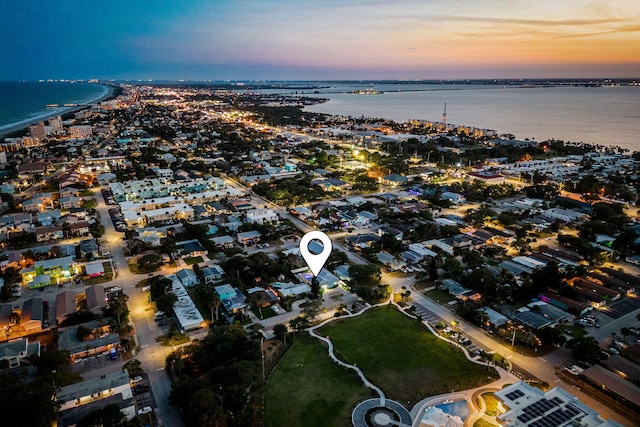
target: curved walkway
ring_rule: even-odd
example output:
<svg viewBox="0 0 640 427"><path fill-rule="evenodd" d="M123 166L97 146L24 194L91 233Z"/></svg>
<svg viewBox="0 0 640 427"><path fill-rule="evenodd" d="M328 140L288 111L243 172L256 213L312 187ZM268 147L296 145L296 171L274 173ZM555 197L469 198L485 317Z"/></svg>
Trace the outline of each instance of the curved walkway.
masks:
<svg viewBox="0 0 640 427"><path fill-rule="evenodd" d="M328 319L312 327L307 329L310 335L326 343L328 347L328 352L331 359L341 366L355 371L359 376L365 385L379 394L379 403L375 405L376 399L369 399L360 403L354 410L352 414L352 421L356 427L365 427L364 420L364 414L375 407L386 407L401 415L402 423L406 425L419 426L425 410L431 407L448 401L465 399L471 412L464 422L464 426L472 426L475 421L483 416L486 408L485 400L480 398L480 407L476 403L477 399L482 393L500 390L504 386L519 381L517 377L499 367L494 367L501 378L489 384L473 389L443 394L426 398L416 404L409 413L411 421L406 423L406 418L400 414L407 410L400 404L394 401L386 399L384 392L377 386L370 382L365 376L361 369L354 365L349 364L341 360L335 355L333 342L328 338L318 335L315 330L335 320L359 316L371 308L389 305L394 305L401 313L417 321L417 317L403 310L397 303L393 302L393 294L388 301L374 305L366 305L361 311L343 316ZM427 321L422 321L429 331L437 337L459 348L468 360L479 365L488 366L488 363L478 361L471 356L465 347L440 335Z"/></svg>
<svg viewBox="0 0 640 427"><path fill-rule="evenodd" d="M387 304L390 302L383 302L385 303L378 304L374 306L368 305L358 312L335 318L330 318L306 330L310 333L310 335L326 343L327 342L329 355L332 360L341 366L355 371L363 381L364 385L374 390L380 397L380 405L385 406L385 395L382 390L367 379L361 369L354 365L349 364L341 360L335 355L333 342L329 338L318 335L315 330L337 319L343 319L357 316L363 313L367 310L373 307L379 307Z"/></svg>

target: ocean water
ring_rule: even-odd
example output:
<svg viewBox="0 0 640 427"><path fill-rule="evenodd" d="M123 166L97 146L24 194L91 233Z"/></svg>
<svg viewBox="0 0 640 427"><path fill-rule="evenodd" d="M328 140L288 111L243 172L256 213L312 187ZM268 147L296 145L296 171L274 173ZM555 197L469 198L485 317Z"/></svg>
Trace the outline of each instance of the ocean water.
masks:
<svg viewBox="0 0 640 427"><path fill-rule="evenodd" d="M101 85L84 83L50 82L0 82L0 132L19 124L26 124L52 114L62 114L69 109L63 107L57 108L47 108L47 104L57 104L62 105L72 103L81 104L93 101L109 93L109 87Z"/></svg>
<svg viewBox="0 0 640 427"><path fill-rule="evenodd" d="M328 98L327 102L307 107L306 111L360 117L378 117L401 121L418 119L441 122L445 102L447 106L447 123L495 130L499 133L510 133L521 139L528 138L540 141L553 138L561 140L627 148L631 151L640 151L640 86L586 87L531 87L459 85L387 84L326 83L332 87L319 90L319 94L306 93L306 95ZM367 88L375 89L384 93L375 95L354 95L346 92Z"/></svg>

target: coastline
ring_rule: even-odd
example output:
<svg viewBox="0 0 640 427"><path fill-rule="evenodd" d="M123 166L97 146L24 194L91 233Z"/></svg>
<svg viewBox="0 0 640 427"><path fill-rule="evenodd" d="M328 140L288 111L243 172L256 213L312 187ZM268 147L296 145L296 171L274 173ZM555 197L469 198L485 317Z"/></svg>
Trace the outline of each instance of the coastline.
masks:
<svg viewBox="0 0 640 427"><path fill-rule="evenodd" d="M9 125L5 128L0 130L0 140L3 140L11 135L28 129L29 126L56 116L63 116L83 110L92 107L89 105L84 105L82 106L61 108L50 112L44 113L34 117ZM94 99L85 102L87 104L96 104L116 97L119 87L111 84L98 83L98 85L102 86L108 90L105 93Z"/></svg>

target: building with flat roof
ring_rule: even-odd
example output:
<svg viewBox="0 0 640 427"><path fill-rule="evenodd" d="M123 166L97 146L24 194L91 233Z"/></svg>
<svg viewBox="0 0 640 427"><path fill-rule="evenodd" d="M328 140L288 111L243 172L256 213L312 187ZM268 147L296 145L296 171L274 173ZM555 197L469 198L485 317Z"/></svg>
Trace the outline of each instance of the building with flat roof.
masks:
<svg viewBox="0 0 640 427"><path fill-rule="evenodd" d="M198 309L180 280L176 275L170 275L166 277L172 281L172 291L178 298L177 302L174 304L173 309L178 328L183 332L185 332L201 328L205 325L204 319Z"/></svg>
<svg viewBox="0 0 640 427"><path fill-rule="evenodd" d="M605 420L594 410L563 389L558 387L553 388L545 392L524 382L520 381L494 393L498 401L498 412L504 412L495 419L502 425L534 427L556 427L578 425L585 427L623 427L619 424L609 420Z"/></svg>
<svg viewBox="0 0 640 427"><path fill-rule="evenodd" d="M58 388L54 398L61 404L59 411L63 413L69 410L114 396L120 396L120 400L131 401L129 406L133 406L133 396L129 380L129 375L127 371L118 369L116 372L106 374L102 376L89 379L62 387ZM96 409L102 406L102 401L101 403Z"/></svg>

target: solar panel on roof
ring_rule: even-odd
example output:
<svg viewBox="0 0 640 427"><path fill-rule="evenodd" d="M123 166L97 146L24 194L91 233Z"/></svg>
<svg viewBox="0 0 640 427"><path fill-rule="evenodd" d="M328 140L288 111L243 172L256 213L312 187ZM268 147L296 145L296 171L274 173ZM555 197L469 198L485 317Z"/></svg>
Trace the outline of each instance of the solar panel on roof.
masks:
<svg viewBox="0 0 640 427"><path fill-rule="evenodd" d="M505 397L508 399L513 401L514 400L520 397L524 396L524 392L518 389L506 394Z"/></svg>

